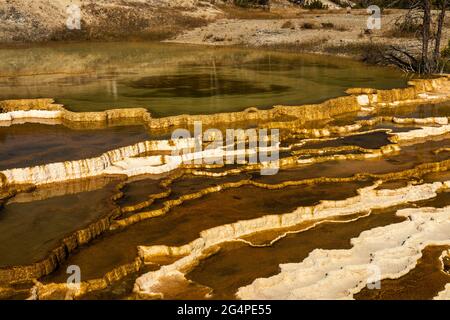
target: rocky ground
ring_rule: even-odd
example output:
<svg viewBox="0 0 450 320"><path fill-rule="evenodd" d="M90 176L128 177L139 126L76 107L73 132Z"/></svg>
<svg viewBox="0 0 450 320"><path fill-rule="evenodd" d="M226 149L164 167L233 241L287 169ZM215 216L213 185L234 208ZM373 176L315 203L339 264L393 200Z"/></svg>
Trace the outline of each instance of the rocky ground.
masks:
<svg viewBox="0 0 450 320"><path fill-rule="evenodd" d="M0 42L6 43L29 42L37 42L57 40L106 40L138 37L142 39L163 39L174 35L187 28L192 28L202 25L215 18L221 12L208 2L193 0L101 0L97 1L89 0L37 0L33 1L19 0L8 0L0 2ZM81 16L81 29L68 30L66 23L73 11L69 9L71 5L79 5Z"/></svg>
<svg viewBox="0 0 450 320"><path fill-rule="evenodd" d="M406 10L386 10L381 17L381 29L368 29L368 21L370 17L365 9L353 9L349 11L345 9L315 11L293 10L286 8L285 10L279 9L275 18L265 18L245 19L227 18L219 19L206 25L184 32L169 40L171 42L216 45L231 45L253 47L264 47L272 49L288 50L319 53L357 57L370 62L375 59L375 51L382 47L393 46L407 49L411 52L418 52L421 46L419 35L415 32L400 32L398 26L402 21ZM445 46L450 38L450 28L446 26L442 42Z"/></svg>
<svg viewBox="0 0 450 320"><path fill-rule="evenodd" d="M172 42L219 46L228 45L277 49L351 56L357 56L367 61L373 60L372 56L378 46L395 45L412 49L421 47L417 35L398 33L396 24L405 11L387 9L382 16L382 25L380 30L367 30L369 15L364 9L337 8L324 0L331 10L305 10L287 0L272 0L270 10L266 8L239 8L228 2L216 0L39 0L32 1L18 0L6 0L0 3L0 43L21 43L72 40L160 40ZM81 9L81 20L80 29L70 30L66 24L70 14L68 7L75 4ZM446 28L443 42L445 46L450 38L450 28Z"/></svg>
<svg viewBox="0 0 450 320"><path fill-rule="evenodd" d="M402 13L396 12L386 15L383 22L385 23L381 30L366 31L368 15L362 10L357 10L349 14L345 12L322 12L318 13L298 12L295 17L274 19L221 19L204 26L185 32L168 41L185 43L217 45L240 45L254 47L270 47L282 49L295 49L303 51L308 51L350 54L361 46L371 43L398 44L405 42L405 39L392 37L388 32ZM414 39L408 39L412 43Z"/></svg>

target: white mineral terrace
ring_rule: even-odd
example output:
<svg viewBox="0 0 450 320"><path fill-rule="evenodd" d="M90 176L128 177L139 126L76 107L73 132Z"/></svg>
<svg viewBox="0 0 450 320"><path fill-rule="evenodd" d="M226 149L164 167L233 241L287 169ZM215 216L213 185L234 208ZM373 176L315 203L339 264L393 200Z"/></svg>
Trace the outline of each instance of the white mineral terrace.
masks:
<svg viewBox="0 0 450 320"><path fill-rule="evenodd" d="M450 300L450 283L448 284L446 284L445 289L438 293L439 294L432 299L436 300ZM442 272L444 272L444 262L443 260L444 258L449 256L450 252L449 250L444 250L440 257Z"/></svg>
<svg viewBox="0 0 450 320"><path fill-rule="evenodd" d="M25 168L8 169L0 172L6 179L0 187L7 185L20 184L29 184L40 185L98 176L104 174L120 174L130 177L145 174L160 174L169 172L178 168L182 165L200 159L222 159L227 156L253 155L258 151L273 151L280 150L279 145L256 149L234 150L230 151L226 150L227 146L193 152L195 145L195 139L182 139L151 141L146 141L106 152L100 156L87 159L54 163ZM414 142L414 139L432 137L446 134L450 132L450 125L445 124L444 118L427 118L423 119L408 119L403 122L419 121L416 123L431 123L435 126L425 126L420 129L392 134L390 140L397 142ZM401 150L399 145L391 144L373 152L360 155L337 155L304 159L298 159L297 164L309 164L323 161L353 159L367 159L377 157ZM138 157L145 152L171 152L176 155L157 155L145 157ZM190 148L192 152L184 152ZM262 164L268 166L268 163Z"/></svg>
<svg viewBox="0 0 450 320"><path fill-rule="evenodd" d="M6 184L32 184L39 185L66 181L66 180L87 178L102 174L116 164L120 162L150 151L172 151L192 147L196 142L192 139L180 139L173 142L166 140L141 142L134 145L121 148L106 152L98 157L81 160L61 162L49 164L26 168L19 168L0 171L6 178ZM161 156L155 157L146 157L140 158L142 167L147 168L150 173L161 173L166 169L161 166ZM153 167L155 166L159 167L160 172Z"/></svg>
<svg viewBox="0 0 450 320"><path fill-rule="evenodd" d="M38 110L34 110L24 111L20 110L18 111L12 111L4 113L0 113L0 124L1 126L1 122L11 122L15 120L22 119L57 119L62 117L62 111L56 111Z"/></svg>
<svg viewBox="0 0 450 320"><path fill-rule="evenodd" d="M407 221L366 231L358 237L351 240L352 248L348 250L327 250L315 249L303 262L280 265L281 271L278 275L268 278L255 280L252 284L239 289L237 296L242 299L350 299L357 293L373 281L385 279L396 279L406 274L415 267L422 254L422 250L429 245L450 245L450 206L440 209L432 208L405 209L397 212L397 216L408 217Z"/></svg>
<svg viewBox="0 0 450 320"><path fill-rule="evenodd" d="M223 159L230 156L235 157L245 155L254 155L258 152L268 153L279 150L279 144L272 146L249 149L227 150L227 146L194 152L185 150L195 150L196 143L194 138L189 139L182 139L151 141L147 141L109 151L98 157L80 160L54 163L32 167L11 169L0 171L6 178L3 185L24 184L40 185L98 176L104 174L118 174L130 177L146 174L160 174L169 172L178 168L184 164L195 163L195 160L203 160L212 162L216 159ZM171 152L175 155L160 155L144 157L137 156L147 152ZM276 163L266 162L261 164L270 167L276 165Z"/></svg>
<svg viewBox="0 0 450 320"><path fill-rule="evenodd" d="M115 187L126 194L123 184L130 182L127 178L153 175L152 179L179 169L181 175L186 173L216 177L263 168L271 164L277 168L305 166L302 170L321 162L340 160L361 160L350 170L360 170L350 177L318 176L317 180L359 181L368 177L383 176L387 181L378 181L343 200L323 200L319 204L299 207L289 213L282 209L277 213L247 220L242 216L229 223L200 231L195 240L185 239L180 246L155 245L137 247L138 255L134 262L108 270L108 264L102 278L85 281L80 288L73 288L65 283L40 283L37 278L30 298L51 297L52 290L69 289L71 297L78 298L89 292L104 289L116 281L123 281L125 276L138 272L145 263L151 264L161 259L170 258L171 263L139 276L134 284L134 293L162 298L179 284L188 283L186 275L227 242L240 242L253 247L271 246L289 234L303 232L325 222L350 222L375 213L374 210L393 209L405 204L415 209L397 210L396 215L407 218L403 222L377 228L367 227L358 237L351 239L351 249L341 250L314 249L303 261L280 265L281 271L274 276L254 280L250 285L237 289L236 297L242 299L350 299L369 284L378 280L399 278L415 268L424 248L430 245L450 245L450 206L443 208L418 208L419 202L436 198L439 193L450 190L450 181L425 183L417 180L422 173L419 167L424 166L426 172L448 169L448 160L437 163L426 163L447 155L431 156L432 152L448 151L448 145L440 146L435 140L449 138L450 122L448 117L406 118L376 115L381 108L450 100L450 82L445 79L411 81L408 89L380 90L357 88L349 91L350 96L337 98L320 104L294 107L276 106L269 110L255 110L213 115L182 115L164 118L153 118L146 109L119 109L102 112L82 113L71 112L52 102L38 101L0 102L0 126L9 126L15 123L39 122L82 123L83 127L92 123L110 125L116 119L137 118L149 129L188 127L200 118L207 126L253 120L259 127L278 128L288 131L288 137L280 144L235 150L236 144L232 146L217 145L198 151L199 144L194 138L142 142L108 151L96 157L0 171L0 187L14 194L16 184L31 190L28 185L41 186L33 192L12 197L9 203L24 203L64 194L70 194L104 187L112 179L122 182ZM407 146L424 143L426 139L433 140L432 148L423 148L429 153L423 163L417 164L404 175L393 172L374 174L363 172L366 160L404 151L406 160L412 152ZM133 223L165 214L171 214L170 209L186 200L160 198L165 210L151 207L150 201L141 202L151 211L128 210L117 203L117 209L133 214L116 217L100 231L127 227ZM227 188L249 184L269 190L273 187L249 176L238 183L219 184L186 196L188 200L197 199L211 190L217 192ZM277 163L259 163L248 167L247 156L257 158L258 153L272 154L280 150L284 158L272 160ZM245 160L237 163L243 167L213 171L202 170L209 164L222 163L230 158ZM336 116L355 112L361 116L351 124L333 126L331 120ZM397 182L398 176L415 179L404 187L393 189L378 188L384 183ZM273 236L268 243L256 244L245 238L259 232L270 232ZM362 136L326 144L330 146L316 149L295 148L312 141L321 143L352 136ZM374 132L376 147L362 147L357 143L347 145L347 140L365 142ZM312 179L279 182L276 187L311 183L316 180L315 175ZM434 299L450 299L450 283L437 295ZM311 129L300 124L313 120L327 125ZM85 178L96 178L81 185L74 183ZM393 125L399 129L411 125L401 133L389 128ZM378 125L383 126L389 121L388 129L376 129ZM399 161L396 157L386 157L387 161ZM94 181L104 174L105 181ZM31 277L37 277L35 271L30 269ZM62 261L69 263L71 258L64 257ZM313 174L320 171L318 164ZM178 170L172 175L177 179ZM133 243L132 248L142 243Z"/></svg>
<svg viewBox="0 0 450 320"><path fill-rule="evenodd" d="M397 133L394 138L397 141L405 141L423 138L442 135L450 132L450 125L441 125L443 126L435 127L422 127L421 129L404 132Z"/></svg>
<svg viewBox="0 0 450 320"><path fill-rule="evenodd" d="M435 298L434 296L434 300L450 300L450 284L447 284L444 290L438 293L438 294Z"/></svg>
<svg viewBox="0 0 450 320"><path fill-rule="evenodd" d="M450 181L444 183L438 182L407 187L391 190L375 190L381 182L359 190L357 196L338 201L323 201L316 206L300 207L291 213L272 215L250 220L242 221L213 228L201 232L200 237L189 244L179 247L158 246L144 247L139 248L140 256L145 260L149 260L153 257L158 256L172 255L177 256L186 255L170 265L161 267L158 271L150 272L137 279L134 291L143 294L162 296L158 290L161 278L169 278L180 273L186 273L197 262L202 259L213 246L229 241L235 241L244 236L263 231L292 227L307 221L324 221L329 217L346 216L361 213L369 213L373 210L392 207L400 204L434 198L440 190L450 188ZM285 298L277 295L276 287L267 289L274 294L273 298ZM362 252L371 253L370 248L364 247ZM388 243L383 240L379 242L382 246ZM450 209L445 211L446 217L450 214ZM420 219L414 215L414 220ZM442 223L441 219L435 223ZM335 281L341 285L341 281ZM251 298L244 295L243 298ZM401 214L410 213L405 211ZM277 283L280 279L273 281Z"/></svg>

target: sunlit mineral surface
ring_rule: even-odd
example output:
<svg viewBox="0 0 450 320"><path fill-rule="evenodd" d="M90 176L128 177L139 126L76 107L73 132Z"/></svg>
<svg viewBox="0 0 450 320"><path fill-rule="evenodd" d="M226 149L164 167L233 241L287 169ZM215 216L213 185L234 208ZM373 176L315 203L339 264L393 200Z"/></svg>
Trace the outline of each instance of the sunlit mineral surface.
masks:
<svg viewBox="0 0 450 320"><path fill-rule="evenodd" d="M446 299L450 297L450 80L445 76L426 79L408 79L391 69L370 67L354 62L321 57L237 49L209 49L171 45L119 44L99 46L76 44L0 50L0 299ZM245 152L239 152L238 140L212 146L211 139L226 135L226 129L268 130L268 137L256 136L256 146L244 137ZM278 160L251 162L255 154L260 156L265 141L268 153L280 155ZM175 129L184 129L191 137L173 137ZM195 136L200 123L203 143ZM214 137L204 135L210 129L215 129ZM267 175L266 168L277 168Z"/></svg>

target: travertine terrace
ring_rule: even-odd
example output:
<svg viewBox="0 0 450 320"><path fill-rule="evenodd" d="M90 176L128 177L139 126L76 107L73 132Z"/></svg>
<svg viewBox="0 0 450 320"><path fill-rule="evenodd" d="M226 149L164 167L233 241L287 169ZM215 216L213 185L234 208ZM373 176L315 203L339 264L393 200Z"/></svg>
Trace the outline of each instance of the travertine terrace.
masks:
<svg viewBox="0 0 450 320"><path fill-rule="evenodd" d="M407 88L386 90L349 88L346 95L316 104L296 106L277 106L264 110L249 108L241 112L200 115L184 115L156 118L145 109L118 109L101 112L73 112L49 99L0 101L0 126L7 130L16 126L44 123L67 128L79 139L77 132L88 130L120 135L124 128L135 126L134 136L97 155L85 158L59 158L47 153L41 164L18 167L2 167L0 173L2 227L0 240L16 237L15 230L28 234L15 244L14 254L4 256L6 248L0 246L0 298L61 299L113 298L117 299L194 298L277 299L358 298L358 293L366 287L373 265L380 270L380 279L402 279L416 269L425 249L450 246L449 225L450 151L450 82L446 75L432 79L413 79ZM201 122L205 128L252 127L280 129L280 143L274 147L280 154L278 175L262 176L259 171L266 163L229 165L188 164L186 160L231 156L223 148L195 151L195 138L167 139L175 128L191 129L196 122ZM76 264L82 271L82 282L79 286L67 285L66 268ZM331 228L342 233L334 245L319 242L321 228ZM242 263L232 274L234 282L225 286L227 273L215 272L237 257ZM315 247L287 255L288 242L295 243L305 236ZM252 273L252 254L243 255L243 251L259 256L271 255L271 266L267 261ZM431 290L427 299L448 297L448 285L444 283ZM446 250L442 249L437 272L445 273ZM52 239L47 239L35 229L26 229L34 220ZM37 222L44 214L53 223L44 225ZM58 214L47 208L65 206ZM151 133L146 140L139 130ZM120 128L115 131L100 131L106 128ZM99 207L91 211L87 205L95 205Z"/></svg>

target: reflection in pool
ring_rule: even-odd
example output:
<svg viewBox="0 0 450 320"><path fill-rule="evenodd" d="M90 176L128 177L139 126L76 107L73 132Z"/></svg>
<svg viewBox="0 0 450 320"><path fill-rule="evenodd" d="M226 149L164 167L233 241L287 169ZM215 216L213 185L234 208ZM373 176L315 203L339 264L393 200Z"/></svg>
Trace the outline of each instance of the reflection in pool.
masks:
<svg viewBox="0 0 450 320"><path fill-rule="evenodd" d="M0 182L5 181L5 193L0 195L0 300L2 287L13 288L5 296L37 292L39 299L73 297L79 299L137 299L154 297L141 281L164 266L184 274L188 280L163 275L159 289L165 298L188 299L235 298L236 290L259 279L280 273L280 263L300 263L316 249L350 249L354 238L366 231L404 221L396 212L399 208L445 207L450 203L447 189L432 182L449 180L450 135L434 135L436 127L448 132L445 117L450 114L448 101L434 105L395 105L391 108L375 108L370 112L345 113L331 119L302 124L300 118L277 114L272 119L258 118L245 123L239 116L218 126L222 131L229 128L280 127L282 166L276 175L266 177L253 167L237 164L222 167L198 166L170 167L170 150L134 147L132 153L117 151L118 157L105 155L99 163L82 160L113 149L152 139L167 139L178 124L168 121L168 128L159 129L143 119L114 119L114 113L105 121L74 121L58 119L33 119L5 121L0 129L0 169L23 168L0 172ZM407 80L392 69L373 67L346 60L320 56L229 48L205 48L164 44L137 43L71 44L0 50L0 99L52 97L72 110L91 111L122 107L147 107L156 116L234 111L256 106L263 108L278 104L304 104L342 95L348 87L402 88ZM392 297L399 298L397 287L412 282L418 289L425 271L438 275L439 248L428 263L415 269L408 278L386 285L386 289L393 288ZM77 265L81 270L83 285L77 293L67 286L67 267ZM417 134L418 139L393 145L401 136L397 132L413 132L426 125L434 129L429 136ZM441 276L428 277L434 284L421 292L421 297L433 298L448 279ZM26 167L68 160L78 160L57 166ZM14 181L39 182L37 186L27 184L24 193ZM270 247L251 247L248 243L266 244L279 237ZM163 165L162 174L141 175ZM76 179L79 172L95 175L88 179ZM55 173L62 176L60 183L51 183ZM410 118L403 121L380 115ZM360 119L374 120L360 126ZM25 289L13 287L18 280ZM442 119L421 119L425 117L438 117ZM314 226L318 219L324 223Z"/></svg>
<svg viewBox="0 0 450 320"><path fill-rule="evenodd" d="M73 43L39 47L0 50L0 100L7 99L51 97L75 111L90 111L132 107L147 107L156 117L180 114L208 114L220 112L238 111L254 106L265 108L278 104L295 105L322 101L329 98L343 95L345 90L350 87L392 88L405 86L406 82L401 73L392 69L368 66L360 63L340 58L229 48L209 48L183 45L144 43Z"/></svg>

